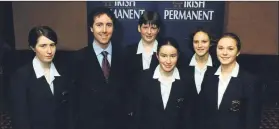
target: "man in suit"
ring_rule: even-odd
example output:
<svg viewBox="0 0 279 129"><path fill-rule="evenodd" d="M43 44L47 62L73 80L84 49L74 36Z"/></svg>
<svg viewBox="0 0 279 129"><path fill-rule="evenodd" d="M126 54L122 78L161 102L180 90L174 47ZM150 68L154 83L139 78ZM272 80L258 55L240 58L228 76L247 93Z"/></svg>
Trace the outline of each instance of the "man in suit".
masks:
<svg viewBox="0 0 279 129"><path fill-rule="evenodd" d="M88 17L88 23L91 32L94 39L93 42L89 43L87 47L77 51L75 55L75 63L74 67L75 71L74 75L76 87L77 87L76 93L76 99L77 105L76 109L77 113L77 122L76 129L113 129L120 128L121 124L122 112L122 103L121 92L123 91L121 87L123 87L122 71L121 50L120 45L117 45L116 42L111 41L115 26L115 21L116 19L113 13L110 9L103 7L98 7L91 12Z"/></svg>

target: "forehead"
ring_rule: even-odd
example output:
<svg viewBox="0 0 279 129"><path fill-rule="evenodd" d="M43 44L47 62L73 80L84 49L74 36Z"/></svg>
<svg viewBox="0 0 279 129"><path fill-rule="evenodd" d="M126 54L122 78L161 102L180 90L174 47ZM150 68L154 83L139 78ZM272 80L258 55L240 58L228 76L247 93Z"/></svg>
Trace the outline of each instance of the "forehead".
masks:
<svg viewBox="0 0 279 129"><path fill-rule="evenodd" d="M194 35L194 38L209 38L207 33L200 31L198 32Z"/></svg>
<svg viewBox="0 0 279 129"><path fill-rule="evenodd" d="M112 23L112 19L106 14L101 14L94 17L94 22L97 23Z"/></svg>
<svg viewBox="0 0 279 129"><path fill-rule="evenodd" d="M148 24L142 24L142 26L146 26L145 27L147 26L150 27L157 27L157 25L155 24L150 24L146 23Z"/></svg>
<svg viewBox="0 0 279 129"><path fill-rule="evenodd" d="M53 41L48 38L44 36L40 36L37 41L37 44L52 44L55 42Z"/></svg>
<svg viewBox="0 0 279 129"><path fill-rule="evenodd" d="M229 37L224 37L220 39L218 43L218 45L227 46L236 46L237 44L235 40L233 38Z"/></svg>
<svg viewBox="0 0 279 129"><path fill-rule="evenodd" d="M177 49L171 45L165 45L161 46L161 47L159 52L161 53L168 54L173 54L177 53Z"/></svg>

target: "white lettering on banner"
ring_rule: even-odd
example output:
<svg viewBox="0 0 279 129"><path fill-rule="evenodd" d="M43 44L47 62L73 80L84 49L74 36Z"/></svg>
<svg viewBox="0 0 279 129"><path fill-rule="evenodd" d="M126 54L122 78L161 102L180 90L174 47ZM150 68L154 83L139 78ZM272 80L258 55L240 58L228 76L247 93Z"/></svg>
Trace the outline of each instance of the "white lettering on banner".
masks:
<svg viewBox="0 0 279 129"><path fill-rule="evenodd" d="M184 1L184 8L205 8L205 1Z"/></svg>
<svg viewBox="0 0 279 129"><path fill-rule="evenodd" d="M134 1L115 1L115 6L127 7L131 7L131 6L135 7L136 6L136 2Z"/></svg>
<svg viewBox="0 0 279 129"><path fill-rule="evenodd" d="M112 9L112 10L114 13L116 18L119 19L139 19L141 15L142 15L145 10L143 9L135 10L137 9Z"/></svg>
<svg viewBox="0 0 279 129"><path fill-rule="evenodd" d="M201 10L188 10L190 11L186 10L164 10L164 19L167 20L202 20L204 21L213 20L213 15L214 11L210 10L209 11Z"/></svg>

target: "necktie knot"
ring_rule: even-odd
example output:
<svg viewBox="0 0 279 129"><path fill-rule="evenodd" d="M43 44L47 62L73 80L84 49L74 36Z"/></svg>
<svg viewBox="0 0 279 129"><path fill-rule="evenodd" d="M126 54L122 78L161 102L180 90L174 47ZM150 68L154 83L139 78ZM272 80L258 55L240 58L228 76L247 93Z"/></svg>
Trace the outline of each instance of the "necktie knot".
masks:
<svg viewBox="0 0 279 129"><path fill-rule="evenodd" d="M104 55L102 56L106 58L108 54L108 52L106 51L102 51L101 54Z"/></svg>

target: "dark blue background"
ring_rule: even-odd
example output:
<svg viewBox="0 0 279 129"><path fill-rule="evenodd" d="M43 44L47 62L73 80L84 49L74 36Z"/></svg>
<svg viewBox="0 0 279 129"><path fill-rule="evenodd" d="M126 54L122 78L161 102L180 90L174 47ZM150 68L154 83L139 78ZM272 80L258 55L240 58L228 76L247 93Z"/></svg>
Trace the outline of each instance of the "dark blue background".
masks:
<svg viewBox="0 0 279 129"><path fill-rule="evenodd" d="M163 20L164 16L164 8L173 8L173 1L156 2L144 1L136 1L136 9L143 8L147 10L157 11L160 15L163 22L160 33L160 37L165 37L163 36L171 37L175 38L178 42L180 46L182 52L183 52L188 56L192 56L193 52L189 46L189 36L194 29L198 27L203 26L210 28L213 35L217 37L223 32L224 22L224 12L225 2L221 1L216 2L206 1L205 3L205 7L197 10L214 10L213 20L209 21L201 21L193 20L195 21L183 20ZM137 19L130 20L124 19L119 19L118 22L119 22L115 27L115 32L113 36L114 41L121 42L121 44L125 46L131 44L138 43L140 39L140 35L137 29L138 23ZM105 4L105 2L95 1L87 1L87 13L89 14L94 7L99 6L105 6ZM92 43L92 33L88 30L88 37L89 43ZM186 8L186 10L196 10L198 9L192 8ZM110 6L106 5L110 8L116 8L118 7ZM127 8L133 8L132 6ZM183 2L182 0L178 2ZM117 43L112 43L115 44Z"/></svg>

